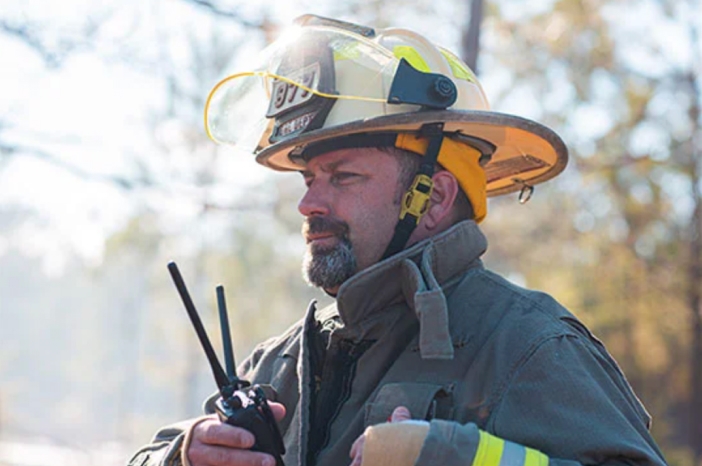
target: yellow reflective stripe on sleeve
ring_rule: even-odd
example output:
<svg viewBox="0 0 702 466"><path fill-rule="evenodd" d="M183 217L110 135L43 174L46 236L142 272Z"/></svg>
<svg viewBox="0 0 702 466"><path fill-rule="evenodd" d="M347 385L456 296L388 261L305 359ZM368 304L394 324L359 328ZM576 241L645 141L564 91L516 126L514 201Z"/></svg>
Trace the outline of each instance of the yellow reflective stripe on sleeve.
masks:
<svg viewBox="0 0 702 466"><path fill-rule="evenodd" d="M472 466L548 466L549 462L549 458L545 455L537 450L525 447L516 443L506 441L481 430L479 432L480 438L475 457Z"/></svg>
<svg viewBox="0 0 702 466"><path fill-rule="evenodd" d="M399 59L404 58L410 63L410 65L419 71L426 72L430 72L429 67L426 62L416 49L410 46L402 45L398 45L393 47L393 53L395 57Z"/></svg>
<svg viewBox="0 0 702 466"><path fill-rule="evenodd" d="M499 466L505 442L501 439L481 430L479 431L480 437L478 448L472 466Z"/></svg>
<svg viewBox="0 0 702 466"><path fill-rule="evenodd" d="M526 450L523 446L509 441L505 441L505 444L500 461L500 466L523 466L525 459Z"/></svg>
<svg viewBox="0 0 702 466"><path fill-rule="evenodd" d="M548 466L549 460L547 456L540 452L536 450L530 448L526 448L526 453L524 462L524 466Z"/></svg>

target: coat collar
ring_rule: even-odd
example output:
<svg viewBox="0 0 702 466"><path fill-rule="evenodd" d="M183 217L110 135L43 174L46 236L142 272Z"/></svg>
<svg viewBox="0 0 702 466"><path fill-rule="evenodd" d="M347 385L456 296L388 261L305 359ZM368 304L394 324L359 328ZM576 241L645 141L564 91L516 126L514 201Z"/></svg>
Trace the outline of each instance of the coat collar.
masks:
<svg viewBox="0 0 702 466"><path fill-rule="evenodd" d="M460 278L468 269L482 266L479 258L487 248L487 240L474 221L463 221L446 230L360 272L345 282L337 293L336 309L343 323L342 333L345 338L358 339L371 339L380 337L384 327L406 314L413 315L420 321L420 349L423 357L449 359L454 355L449 334L445 292L454 279Z"/></svg>

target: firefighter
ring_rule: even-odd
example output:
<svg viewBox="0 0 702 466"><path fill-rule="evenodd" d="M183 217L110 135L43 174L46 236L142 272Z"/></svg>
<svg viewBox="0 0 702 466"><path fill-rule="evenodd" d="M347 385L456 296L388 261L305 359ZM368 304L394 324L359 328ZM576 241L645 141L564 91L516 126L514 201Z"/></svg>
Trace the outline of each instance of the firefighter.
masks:
<svg viewBox="0 0 702 466"><path fill-rule="evenodd" d="M299 204L307 247L303 265L305 279L336 299L326 310L311 304L304 318L282 335L261 343L241 366L242 377L272 389L271 411L277 417L286 449L285 465L427 465L526 466L590 464L666 464L648 430L650 419L612 357L586 327L549 295L519 287L485 268L480 259L488 244L478 225L487 216L487 197L516 192L525 200L537 184L557 176L567 164L567 149L558 135L540 123L492 111L474 73L457 56L413 32L396 28L380 30L309 15L264 51L257 66L225 78L212 90L206 105L206 130L214 141L233 146L232 156L253 155L260 164L275 170L300 172L307 188ZM250 450L255 437L244 429L221 423L214 415L160 430L153 442L136 453L130 464L275 465L272 455Z"/></svg>

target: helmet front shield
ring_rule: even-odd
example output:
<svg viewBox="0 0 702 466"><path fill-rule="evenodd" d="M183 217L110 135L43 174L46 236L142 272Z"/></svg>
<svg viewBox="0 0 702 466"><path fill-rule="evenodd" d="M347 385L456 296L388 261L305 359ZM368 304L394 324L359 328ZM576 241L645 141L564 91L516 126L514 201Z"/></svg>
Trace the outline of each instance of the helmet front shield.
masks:
<svg viewBox="0 0 702 466"><path fill-rule="evenodd" d="M253 70L232 75L221 81L209 94L205 111L205 122L208 135L217 142L236 145L238 149L251 153L269 145L330 124L339 124L361 118L374 110L367 107L387 105L388 95L400 60L375 43L361 36L336 29L321 27L298 27L263 51L262 61ZM336 100L345 100L343 115L333 111Z"/></svg>

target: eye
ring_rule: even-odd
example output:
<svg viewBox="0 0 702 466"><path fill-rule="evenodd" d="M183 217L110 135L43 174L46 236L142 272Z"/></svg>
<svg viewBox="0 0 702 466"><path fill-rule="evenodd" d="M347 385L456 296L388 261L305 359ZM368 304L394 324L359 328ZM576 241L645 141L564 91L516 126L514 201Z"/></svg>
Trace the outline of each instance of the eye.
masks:
<svg viewBox="0 0 702 466"><path fill-rule="evenodd" d="M352 180L360 175L356 173L350 172L335 172L331 177L331 182L334 184L343 184Z"/></svg>
<svg viewBox="0 0 702 466"><path fill-rule="evenodd" d="M303 180L307 188L308 187L309 188L314 180L314 176L311 173L307 172L301 172L302 176L303 176Z"/></svg>

